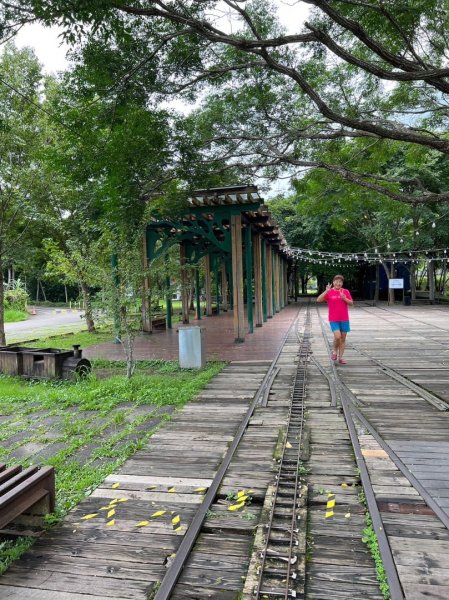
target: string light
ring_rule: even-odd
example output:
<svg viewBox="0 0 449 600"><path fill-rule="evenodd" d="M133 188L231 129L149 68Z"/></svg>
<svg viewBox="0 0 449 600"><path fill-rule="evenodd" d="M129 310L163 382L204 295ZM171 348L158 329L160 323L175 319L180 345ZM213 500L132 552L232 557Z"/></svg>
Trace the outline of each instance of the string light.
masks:
<svg viewBox="0 0 449 600"><path fill-rule="evenodd" d="M326 252L309 249L293 248L288 248L288 255L298 260L315 264L320 264L329 265L347 263L359 263L376 264L384 262L418 264L420 260L429 260L429 252L432 257L432 261L443 260L447 259L448 248L397 251L390 253L379 253L379 249L376 248L377 252L370 253L368 252L358 253Z"/></svg>

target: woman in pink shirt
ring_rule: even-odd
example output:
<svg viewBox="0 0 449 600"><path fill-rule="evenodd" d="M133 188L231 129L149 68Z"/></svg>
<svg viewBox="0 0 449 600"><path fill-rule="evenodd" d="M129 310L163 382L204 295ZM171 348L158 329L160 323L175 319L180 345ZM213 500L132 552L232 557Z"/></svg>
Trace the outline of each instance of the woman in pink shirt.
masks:
<svg viewBox="0 0 449 600"><path fill-rule="evenodd" d="M350 331L348 307L353 305L353 301L349 290L343 288L344 278L342 275L335 275L332 285L327 283L326 289L322 294L317 297L317 302L328 302L328 318L331 329L334 335L333 348L331 355L332 360L337 360L341 364L347 364L343 357L347 333Z"/></svg>

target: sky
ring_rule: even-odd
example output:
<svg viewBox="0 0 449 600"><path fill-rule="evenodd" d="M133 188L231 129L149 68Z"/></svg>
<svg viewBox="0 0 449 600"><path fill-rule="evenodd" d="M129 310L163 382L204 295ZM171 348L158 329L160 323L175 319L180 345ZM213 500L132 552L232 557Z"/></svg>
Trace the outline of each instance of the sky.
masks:
<svg viewBox="0 0 449 600"><path fill-rule="evenodd" d="M43 66L44 70L47 74L55 74L60 71L67 69L68 65L66 58L66 54L69 49L67 45L63 43L60 37L60 30L54 27L48 28L38 24L31 24L22 28L15 39L15 44L20 48L27 46L33 48L36 55Z"/></svg>
<svg viewBox="0 0 449 600"><path fill-rule="evenodd" d="M16 45L21 48L25 46L33 48L35 53L42 65L45 73L53 75L68 68L69 64L65 56L69 48L63 41L61 36L62 30L55 27L44 27L38 24L32 24L22 28L15 40ZM299 0L275 0L277 5L281 22L286 28L289 33L297 32L308 15L309 6ZM280 180L270 185L270 189L267 193L267 197L272 197L287 190L289 186L287 179ZM183 106L175 106L179 110L183 110ZM227 24L232 28L232 23ZM259 185L264 184L260 180Z"/></svg>
<svg viewBox="0 0 449 600"><path fill-rule="evenodd" d="M16 45L21 48L27 46L33 48L46 73L53 74L66 69L68 65L66 58L66 54L69 48L62 40L61 36L61 30L55 27L45 28L38 24L32 24L22 28L15 40ZM298 30L306 18L309 11L308 5L298 0L274 0L278 7L280 20L290 33Z"/></svg>

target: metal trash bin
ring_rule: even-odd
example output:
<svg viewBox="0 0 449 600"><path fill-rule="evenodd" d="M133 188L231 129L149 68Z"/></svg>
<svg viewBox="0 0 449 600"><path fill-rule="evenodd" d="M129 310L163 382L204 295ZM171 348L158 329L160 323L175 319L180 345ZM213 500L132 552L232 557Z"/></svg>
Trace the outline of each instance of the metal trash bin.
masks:
<svg viewBox="0 0 449 600"><path fill-rule="evenodd" d="M410 306L411 304L411 296L407 296L409 295L405 296L404 296L403 300L403 304L406 306Z"/></svg>
<svg viewBox="0 0 449 600"><path fill-rule="evenodd" d="M180 327L178 331L179 335L179 362L181 368L197 369L204 368L206 363L205 354L205 327L192 326L190 327Z"/></svg>

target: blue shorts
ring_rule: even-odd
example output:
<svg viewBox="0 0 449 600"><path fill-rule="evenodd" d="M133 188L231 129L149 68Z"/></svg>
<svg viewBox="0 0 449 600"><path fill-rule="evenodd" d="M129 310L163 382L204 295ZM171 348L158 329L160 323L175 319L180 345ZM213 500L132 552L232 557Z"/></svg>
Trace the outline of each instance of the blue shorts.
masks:
<svg viewBox="0 0 449 600"><path fill-rule="evenodd" d="M329 323L330 327L333 332L338 331L344 332L346 333L350 331L350 324L349 320L345 321L332 321Z"/></svg>

